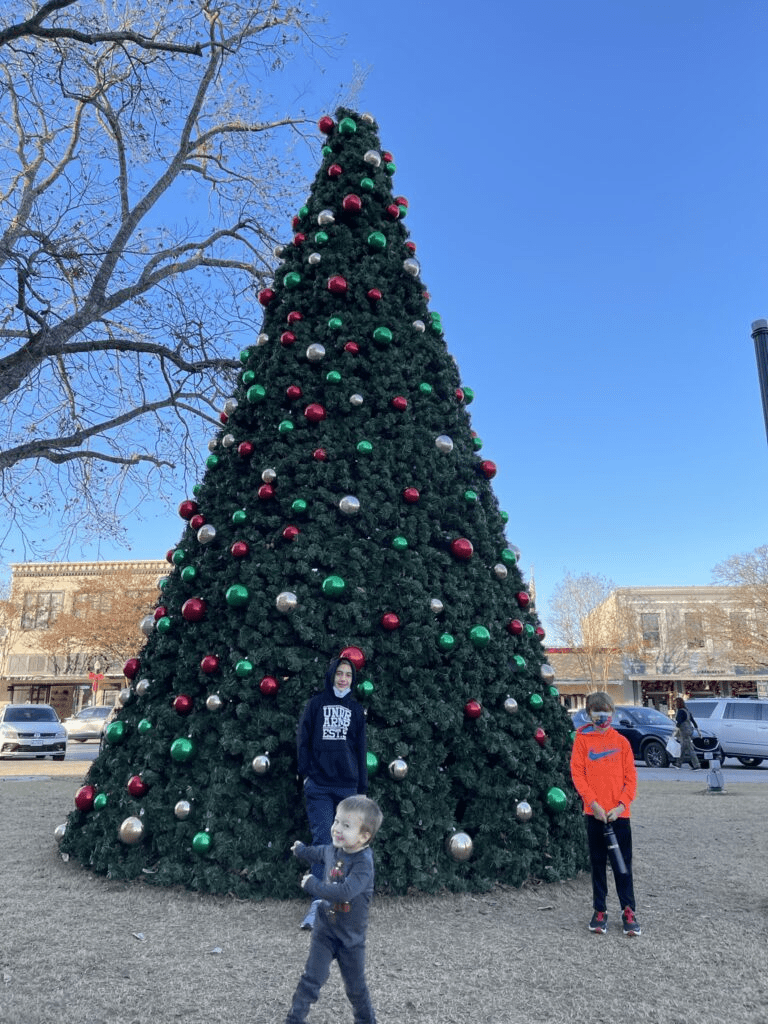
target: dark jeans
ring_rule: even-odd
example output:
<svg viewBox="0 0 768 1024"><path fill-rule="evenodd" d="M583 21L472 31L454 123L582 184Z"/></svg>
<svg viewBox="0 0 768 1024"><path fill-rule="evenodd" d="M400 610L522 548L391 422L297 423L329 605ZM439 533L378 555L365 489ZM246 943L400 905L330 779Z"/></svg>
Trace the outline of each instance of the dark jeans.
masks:
<svg viewBox="0 0 768 1024"><path fill-rule="evenodd" d="M365 946L344 947L319 916L312 934L309 954L304 972L298 984L285 1024L303 1024L313 1003L317 1000L320 990L328 978L333 958L337 959L347 996L353 1008L355 1024L376 1024L375 1014L371 1002L364 974Z"/></svg>
<svg viewBox="0 0 768 1024"><path fill-rule="evenodd" d="M605 911L607 894L607 864L609 857L603 823L591 815L585 815L590 859L593 891L593 906L595 911ZM620 874L611 861L617 893L622 910L628 906L635 912L636 908L632 875L632 838L629 818L618 818L612 824L627 870L626 874Z"/></svg>
<svg viewBox="0 0 768 1024"><path fill-rule="evenodd" d="M320 786L313 782L311 778L307 778L304 785L304 792L307 816L312 836L312 845L327 845L331 843L331 826L334 819L336 807L343 798L357 794L357 790L353 788L330 788ZM324 867L323 863L314 863L311 868L312 872L319 880L323 880Z"/></svg>

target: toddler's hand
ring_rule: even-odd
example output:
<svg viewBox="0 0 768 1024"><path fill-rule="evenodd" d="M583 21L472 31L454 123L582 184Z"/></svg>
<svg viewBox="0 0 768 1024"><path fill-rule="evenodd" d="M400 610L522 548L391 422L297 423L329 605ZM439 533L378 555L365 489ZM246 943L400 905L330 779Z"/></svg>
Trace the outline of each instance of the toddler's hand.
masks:
<svg viewBox="0 0 768 1024"><path fill-rule="evenodd" d="M313 877L310 871L302 877L300 884L302 889L306 888L306 884L309 879Z"/></svg>
<svg viewBox="0 0 768 1024"><path fill-rule="evenodd" d="M291 847L291 853L295 855L299 847L303 845L301 841L296 840Z"/></svg>

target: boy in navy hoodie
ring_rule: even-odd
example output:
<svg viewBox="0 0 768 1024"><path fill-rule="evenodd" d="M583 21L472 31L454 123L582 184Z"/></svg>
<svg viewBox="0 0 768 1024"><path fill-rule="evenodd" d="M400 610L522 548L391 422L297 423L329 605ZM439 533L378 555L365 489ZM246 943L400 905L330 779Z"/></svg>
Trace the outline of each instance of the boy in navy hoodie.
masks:
<svg viewBox="0 0 768 1024"><path fill-rule="evenodd" d="M304 710L298 727L297 744L298 772L303 781L306 809L314 847L331 844L331 826L337 804L346 797L367 793L366 724L363 708L350 694L356 681L355 668L348 659L332 659L326 672L324 689L310 700ZM300 927L312 929L317 905L315 901ZM322 864L313 864L313 870L318 880L323 878Z"/></svg>
<svg viewBox="0 0 768 1024"><path fill-rule="evenodd" d="M348 999L352 1005L356 1024L375 1024L375 1016L364 974L365 948L369 909L374 887L374 865L370 844L381 824L383 816L377 804L365 796L351 796L339 802L331 828L332 844L308 847L297 840L290 849L297 858L323 868L323 877L320 881L310 872L304 875L300 885L319 901L308 959L286 1019L286 1024L303 1024L329 974L332 960L337 959Z"/></svg>

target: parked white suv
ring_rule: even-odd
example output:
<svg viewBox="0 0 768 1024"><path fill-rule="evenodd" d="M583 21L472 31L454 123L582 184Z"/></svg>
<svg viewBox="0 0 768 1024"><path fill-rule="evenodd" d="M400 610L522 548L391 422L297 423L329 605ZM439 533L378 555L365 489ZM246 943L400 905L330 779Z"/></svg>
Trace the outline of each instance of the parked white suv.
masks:
<svg viewBox="0 0 768 1024"><path fill-rule="evenodd" d="M755 767L768 757L768 700L753 698L693 698L686 701L686 706L698 723L717 736L725 756L736 757L744 766Z"/></svg>

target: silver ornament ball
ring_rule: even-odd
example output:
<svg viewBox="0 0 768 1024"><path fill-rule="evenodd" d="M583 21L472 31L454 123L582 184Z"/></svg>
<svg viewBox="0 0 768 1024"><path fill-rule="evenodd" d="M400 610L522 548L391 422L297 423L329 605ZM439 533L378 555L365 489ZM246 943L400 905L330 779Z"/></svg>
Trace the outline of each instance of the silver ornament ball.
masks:
<svg viewBox="0 0 768 1024"><path fill-rule="evenodd" d="M388 769L390 776L394 779L399 781L405 778L408 772L408 765L403 759L397 758L389 764Z"/></svg>
<svg viewBox="0 0 768 1024"><path fill-rule="evenodd" d="M264 346L269 340L269 336L267 333L261 332L257 337L256 343L258 347Z"/></svg>
<svg viewBox="0 0 768 1024"><path fill-rule="evenodd" d="M439 435L435 440L435 444L438 450L442 453L449 453L453 450L454 444L451 438L447 435Z"/></svg>
<svg viewBox="0 0 768 1024"><path fill-rule="evenodd" d="M461 832L456 832L449 837L447 841L447 848L450 855L455 861L460 862L466 861L471 858L473 851L473 842L471 838L467 833Z"/></svg>
<svg viewBox="0 0 768 1024"><path fill-rule="evenodd" d="M418 333L422 333L426 330L426 326L423 320L417 319L412 324L413 329Z"/></svg>
<svg viewBox="0 0 768 1024"><path fill-rule="evenodd" d="M430 609L433 614L438 615L442 613L444 609L444 605L443 602L436 598L430 599Z"/></svg>
<svg viewBox="0 0 768 1024"><path fill-rule="evenodd" d="M125 688L121 689L118 695L118 701L123 707L129 704L133 698L133 693L130 687Z"/></svg>
<svg viewBox="0 0 768 1024"><path fill-rule="evenodd" d="M531 806L528 802L523 800L518 802L516 806L516 815L518 819L523 822L529 821L532 817L533 812Z"/></svg>
<svg viewBox="0 0 768 1024"><path fill-rule="evenodd" d="M321 226L327 226L335 223L335 216L332 210L328 209L322 209L317 217L317 223Z"/></svg>
<svg viewBox="0 0 768 1024"><path fill-rule="evenodd" d="M549 684L553 684L555 679L555 672L551 665L547 664L542 664L540 671L540 674L543 681Z"/></svg>
<svg viewBox="0 0 768 1024"><path fill-rule="evenodd" d="M212 524L203 524L197 532L197 539L199 543L204 545L212 542L216 536L216 531Z"/></svg>
<svg viewBox="0 0 768 1024"><path fill-rule="evenodd" d="M312 252L308 257L308 263L312 266L316 266L320 264L322 260L321 254L316 252Z"/></svg>
<svg viewBox="0 0 768 1024"><path fill-rule="evenodd" d="M221 438L221 443L224 448L229 448L234 445L236 440L234 434L228 433Z"/></svg>
<svg viewBox="0 0 768 1024"><path fill-rule="evenodd" d="M367 150L363 157L364 161L371 166L377 168L381 165L382 160L381 155L378 151L372 150Z"/></svg>
<svg viewBox="0 0 768 1024"><path fill-rule="evenodd" d="M257 774L262 775L266 774L270 768L270 762L267 755L259 755L253 758L252 765L253 771Z"/></svg>
<svg viewBox="0 0 768 1024"><path fill-rule="evenodd" d="M118 834L121 841L127 845L134 845L141 842L145 834L145 827L141 819L135 816L130 816L123 821L119 827Z"/></svg>
<svg viewBox="0 0 768 1024"><path fill-rule="evenodd" d="M238 407L238 401L234 397L230 397L225 403L224 408L224 413L228 416L233 414Z"/></svg>
<svg viewBox="0 0 768 1024"><path fill-rule="evenodd" d="M502 563L496 563L493 567L493 572L497 579L501 580L505 580L508 575L508 570L506 566Z"/></svg>
<svg viewBox="0 0 768 1024"><path fill-rule="evenodd" d="M216 712L222 709L224 703L222 699L219 695L214 693L209 695L206 700L206 708L212 712Z"/></svg>
<svg viewBox="0 0 768 1024"><path fill-rule="evenodd" d="M358 393L355 393L351 395L349 400L351 405L354 407L359 407L363 405L364 399L362 395Z"/></svg>
<svg viewBox="0 0 768 1024"><path fill-rule="evenodd" d="M264 483L270 484L274 483L277 478L277 471L273 468L267 468L261 473L261 478Z"/></svg>
<svg viewBox="0 0 768 1024"><path fill-rule="evenodd" d="M218 447L218 439L212 439L208 441L207 447L209 451L214 452Z"/></svg>
<svg viewBox="0 0 768 1024"><path fill-rule="evenodd" d="M411 276L416 277L420 272L420 264L415 258L408 258L403 261L403 268L405 272Z"/></svg>
<svg viewBox="0 0 768 1024"><path fill-rule="evenodd" d="M504 711L508 714L512 714L516 713L519 709L517 701L513 697L509 696L504 700Z"/></svg>
<svg viewBox="0 0 768 1024"><path fill-rule="evenodd" d="M361 508L359 499L352 495L345 495L339 502L339 508L342 513L349 516L358 514Z"/></svg>
<svg viewBox="0 0 768 1024"><path fill-rule="evenodd" d="M142 678L136 685L136 694L140 697L146 696L150 689L150 680L146 678Z"/></svg>
<svg viewBox="0 0 768 1024"><path fill-rule="evenodd" d="M179 820L184 820L189 817L191 810L191 803L187 800L179 800L174 807L174 815Z"/></svg>
<svg viewBox="0 0 768 1024"><path fill-rule="evenodd" d="M277 610L285 614L293 612L297 608L298 600L296 594L288 591L279 593L275 602Z"/></svg>
<svg viewBox="0 0 768 1024"><path fill-rule="evenodd" d="M66 823L61 823L55 828L54 833L55 842L60 843L65 835L66 829Z"/></svg>
<svg viewBox="0 0 768 1024"><path fill-rule="evenodd" d="M150 614L143 617L140 623L140 631L146 636L151 635L155 624L154 616Z"/></svg>
<svg viewBox="0 0 768 1024"><path fill-rule="evenodd" d="M323 345L318 343L313 343L306 349L306 357L310 362L315 363L322 361L326 354L326 351Z"/></svg>

